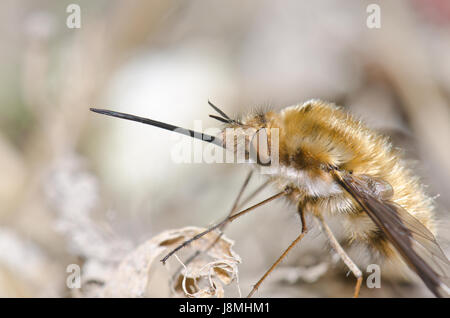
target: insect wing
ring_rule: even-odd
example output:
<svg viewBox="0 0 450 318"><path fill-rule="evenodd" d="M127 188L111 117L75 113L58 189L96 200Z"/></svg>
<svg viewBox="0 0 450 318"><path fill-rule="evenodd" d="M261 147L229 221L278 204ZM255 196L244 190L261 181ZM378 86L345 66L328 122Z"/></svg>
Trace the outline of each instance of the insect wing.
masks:
<svg viewBox="0 0 450 318"><path fill-rule="evenodd" d="M404 209L391 201L380 199L367 184L367 175L362 178L352 175L347 175L339 178L340 183L363 208L374 222L381 229L403 258L418 275L435 295L441 297L450 297L450 263L438 244L433 234L418 220Z"/></svg>

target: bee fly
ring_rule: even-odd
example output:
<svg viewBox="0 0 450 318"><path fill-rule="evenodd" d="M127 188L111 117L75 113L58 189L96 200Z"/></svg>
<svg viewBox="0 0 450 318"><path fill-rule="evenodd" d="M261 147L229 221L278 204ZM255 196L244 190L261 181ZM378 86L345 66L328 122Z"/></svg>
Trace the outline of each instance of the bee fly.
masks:
<svg viewBox="0 0 450 318"><path fill-rule="evenodd" d="M434 295L438 297L450 296L450 263L438 244L433 234L435 230L432 199L427 196L418 180L406 166L387 138L377 134L335 105L318 100L312 100L303 104L285 108L279 112L271 112L253 114L242 120L232 119L209 101L210 106L221 116L209 116L225 124L225 128L253 128L255 132L253 136L247 136L243 146L247 155L254 147L259 158L262 152L252 140L257 135L270 143L272 128L278 129L278 163L276 172L267 175L268 179L264 186L271 183L280 192L236 214L238 202L250 178L249 174L229 215L226 219L183 243L163 258L163 264L173 254L196 239L216 229L223 230L224 226L241 216L270 201L283 197L295 204L302 223L300 234L255 285L249 295L250 298L265 279L295 245L306 235L308 228L305 222L305 214L312 215L328 238L330 244L357 279L353 297L358 297L362 281L362 272L348 255L335 237L325 219L334 217L344 229L346 246L358 248L371 262L380 264L385 271L404 272L406 264L415 272ZM226 145L225 129L219 136L211 136L137 116L100 109L90 109L98 113L144 123L180 133L229 149ZM254 171L272 165L269 152L269 164L262 164L259 159L253 162ZM245 202L255 195L259 188Z"/></svg>

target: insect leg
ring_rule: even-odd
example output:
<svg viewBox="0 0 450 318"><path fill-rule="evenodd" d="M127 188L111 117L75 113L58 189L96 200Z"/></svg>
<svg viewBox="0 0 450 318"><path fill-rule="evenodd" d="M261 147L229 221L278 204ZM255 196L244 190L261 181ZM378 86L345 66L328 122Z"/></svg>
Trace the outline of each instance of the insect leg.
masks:
<svg viewBox="0 0 450 318"><path fill-rule="evenodd" d="M194 241L215 230L222 227L226 224L231 222L237 218L255 209L256 208L265 204L282 196L289 194L293 190L287 187L286 189L258 203L248 208L225 219L221 222L196 235L190 239L182 243L177 247L167 254L161 261L164 264L170 256L171 256L179 250L188 245Z"/></svg>
<svg viewBox="0 0 450 318"><path fill-rule="evenodd" d="M245 199L241 204L237 205L241 195L238 197L229 213L228 217L230 217L235 214L234 213L251 200L261 191L269 184L269 180L260 186ZM225 224L219 229L222 231L216 239L207 250L208 250L214 246L223 234L224 229L226 228L227 224ZM245 185L245 187L248 182L248 180ZM243 192L244 187L241 191Z"/></svg>
<svg viewBox="0 0 450 318"><path fill-rule="evenodd" d="M228 217L232 216L243 204L238 204L253 174L253 170L250 170L233 204L227 216ZM184 266L188 266L192 261L202 253L205 253L215 246L222 236L223 235L223 231L226 226L226 224L219 228L222 231L217 237L206 249L202 250L198 250L194 253L185 261ZM178 270L174 273L172 277L172 281L175 279L183 268L180 266ZM245 201L250 199L259 192L254 191ZM263 184L263 185L267 185L267 182ZM260 186L257 190L261 188Z"/></svg>
<svg viewBox="0 0 450 318"><path fill-rule="evenodd" d="M278 266L283 259L294 246L301 241L302 238L306 235L307 231L306 223L305 220L303 210L299 204L298 212L300 216L302 225L301 233L300 234L289 246L283 253L267 271L255 285L247 297L249 298L253 296L253 295L262 283L275 268L277 266Z"/></svg>
<svg viewBox="0 0 450 318"><path fill-rule="evenodd" d="M357 280L353 297L356 298L359 296L360 288L361 288L362 280L363 279L361 270L357 266L351 259L344 250L337 240L329 227L324 220L322 216L317 216L317 221L318 219L322 228L325 232L331 244L342 260L346 265L353 273Z"/></svg>

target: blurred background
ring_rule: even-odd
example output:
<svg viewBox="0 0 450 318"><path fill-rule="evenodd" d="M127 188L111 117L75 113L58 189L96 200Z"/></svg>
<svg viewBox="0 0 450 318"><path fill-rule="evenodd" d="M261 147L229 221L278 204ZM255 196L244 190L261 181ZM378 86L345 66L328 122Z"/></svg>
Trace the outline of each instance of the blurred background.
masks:
<svg viewBox="0 0 450 318"><path fill-rule="evenodd" d="M276 110L316 97L344 106L372 127L391 136L395 145L403 148L427 187L430 196L436 196L439 241L448 256L450 235L450 124L450 2L442 0L380 1L236 1L165 0L155 1L21 1L5 0L0 2L0 88L0 297L70 297L84 294L66 288L67 265L80 264L83 275L98 281L136 247L164 230L213 224L227 214L249 169L244 165L222 164L177 164L171 160L171 151L176 141L170 132L89 112L89 107L108 108L192 128L195 120L202 120L203 128L218 127L218 123L209 117L208 98L230 115L246 114L256 107L269 107ZM256 295L261 297L351 297L355 280L332 254L319 231L313 230L268 279ZM281 202L274 202L235 222L227 230L227 236L235 241L234 250L240 255L239 284L244 295L296 236L301 226L293 207ZM362 288L361 297L431 297L422 283L400 283L382 278L380 289ZM155 278L149 285L147 296L169 297L168 271L157 261ZM381 28L367 28L368 7L373 2L381 8ZM66 21L73 12L65 11L71 3L80 6L81 28L69 28ZM265 180L257 176L249 183L250 192ZM274 192L268 189L258 197L263 199ZM225 296L237 296L234 288Z"/></svg>

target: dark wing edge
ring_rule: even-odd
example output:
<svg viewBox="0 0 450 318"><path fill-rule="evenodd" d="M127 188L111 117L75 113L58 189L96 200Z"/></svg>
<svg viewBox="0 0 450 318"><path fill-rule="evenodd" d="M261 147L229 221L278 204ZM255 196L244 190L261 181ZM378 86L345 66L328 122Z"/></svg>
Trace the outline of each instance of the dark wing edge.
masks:
<svg viewBox="0 0 450 318"><path fill-rule="evenodd" d="M404 209L398 205L392 202L378 198L366 184L353 175L348 174L343 176L336 173L337 180L341 185L361 206L373 221L383 232L405 261L417 274L434 295L438 297L450 297L450 263L431 232L418 220Z"/></svg>

